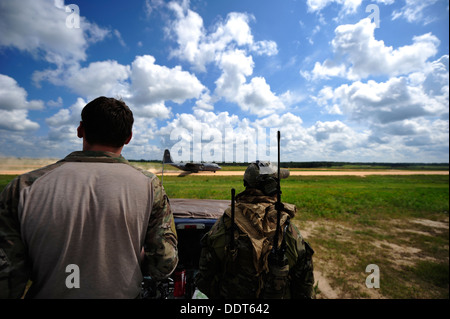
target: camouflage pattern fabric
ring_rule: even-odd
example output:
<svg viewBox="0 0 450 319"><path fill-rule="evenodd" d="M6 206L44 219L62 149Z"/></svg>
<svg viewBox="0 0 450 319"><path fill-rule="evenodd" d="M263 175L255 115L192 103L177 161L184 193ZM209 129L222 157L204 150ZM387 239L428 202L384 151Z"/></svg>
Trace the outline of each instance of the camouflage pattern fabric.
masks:
<svg viewBox="0 0 450 319"><path fill-rule="evenodd" d="M21 190L29 186L42 176L54 169L68 162L86 162L119 163L130 165L128 161L121 156L106 152L79 151L71 153L65 158L53 164L19 176L9 183L0 195L0 298L20 298L23 294L27 283L30 278L31 270L30 262L27 257L27 249L23 243L21 237L18 213ZM142 266L143 275L150 275L157 280L167 278L175 268L178 262L177 243L177 236L173 217L168 198L158 178L152 173L135 168L152 180L153 188L153 203L152 212L147 230L144 247L145 253L145 261Z"/></svg>
<svg viewBox="0 0 450 319"><path fill-rule="evenodd" d="M207 234L202 239L202 249L199 267L199 272L196 277L196 283L200 290L210 298L262 298L264 287L269 271L268 257L272 247L276 224L276 212L275 208L276 196L266 196L259 190L250 188L236 196L235 220L238 230L234 232L236 247L232 252L229 247L231 233L229 230L231 226L230 209L226 210L224 214ZM286 224L287 218L294 218L296 211L295 205L284 203L284 210L281 215L280 226L288 225L285 238L286 242L286 252L289 268L288 282L289 288L281 298L314 298L313 287L314 281L312 256L314 252L308 243L304 241L298 229L292 223ZM282 239L280 235L279 246Z"/></svg>

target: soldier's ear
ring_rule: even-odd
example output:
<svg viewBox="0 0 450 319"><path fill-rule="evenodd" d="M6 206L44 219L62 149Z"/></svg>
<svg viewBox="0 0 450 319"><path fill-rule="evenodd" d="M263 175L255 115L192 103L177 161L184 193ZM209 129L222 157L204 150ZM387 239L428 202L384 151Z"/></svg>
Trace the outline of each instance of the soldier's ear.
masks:
<svg viewBox="0 0 450 319"><path fill-rule="evenodd" d="M125 145L127 145L130 141L132 138L132 133L131 131L130 135L126 140L124 144Z"/></svg>
<svg viewBox="0 0 450 319"><path fill-rule="evenodd" d="M83 123L84 122L80 121L80 124L77 129L77 137L82 138L86 135L85 134Z"/></svg>

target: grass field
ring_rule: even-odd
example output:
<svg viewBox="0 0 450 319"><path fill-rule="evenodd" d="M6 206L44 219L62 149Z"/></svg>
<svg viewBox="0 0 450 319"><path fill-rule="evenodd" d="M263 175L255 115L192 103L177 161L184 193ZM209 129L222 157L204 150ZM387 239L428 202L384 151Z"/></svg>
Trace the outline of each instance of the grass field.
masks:
<svg viewBox="0 0 450 319"><path fill-rule="evenodd" d="M449 298L449 192L449 176L427 175L416 175L412 176L369 176L365 177L343 176L292 176L282 182L282 201L296 204L298 211L295 222L316 251L314 260L316 269L330 281L330 286L334 288L332 294L320 290L317 297L361 298ZM239 192L244 189L241 176L221 176L220 178L190 175L184 177L164 176L164 185L169 197L229 199L232 186ZM370 274L364 271L369 264L377 264L380 270L380 289L368 289L365 284L366 277Z"/></svg>
<svg viewBox="0 0 450 319"><path fill-rule="evenodd" d="M292 176L282 182L282 200L296 205L299 211L294 221L315 251L314 259L315 269L322 276L316 277L318 298L449 298L449 175L423 175L395 176ZM164 176L164 186L169 197L176 198L193 198L230 199L230 189L235 188L237 193L243 190L242 176L200 176L193 174L181 177L177 176ZM376 264L380 270L380 288L367 288L365 284L368 274L365 270L368 264ZM15 176L0 176L0 190ZM329 285L332 291L325 290Z"/></svg>

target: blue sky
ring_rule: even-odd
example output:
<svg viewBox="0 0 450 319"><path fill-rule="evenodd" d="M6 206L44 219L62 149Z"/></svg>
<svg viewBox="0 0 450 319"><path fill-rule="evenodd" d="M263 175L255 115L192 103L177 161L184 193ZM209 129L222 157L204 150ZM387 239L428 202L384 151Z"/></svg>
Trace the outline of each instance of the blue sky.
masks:
<svg viewBox="0 0 450 319"><path fill-rule="evenodd" d="M176 160L243 161L276 157L275 131L282 131L282 161L421 162L449 162L449 0L371 0L282 0L216 0L166 1L158 0L124 1L0 0L0 156L39 157L60 158L72 151L81 149L81 142L76 136L81 110L86 103L101 95L123 98L135 115L134 137L122 153L128 159L160 159L165 148L171 149Z"/></svg>

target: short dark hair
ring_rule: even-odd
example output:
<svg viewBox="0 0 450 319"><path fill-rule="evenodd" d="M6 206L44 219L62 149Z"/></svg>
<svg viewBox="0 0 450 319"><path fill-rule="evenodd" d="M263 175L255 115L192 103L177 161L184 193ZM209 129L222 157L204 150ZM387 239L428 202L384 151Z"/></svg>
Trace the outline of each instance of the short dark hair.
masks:
<svg viewBox="0 0 450 319"><path fill-rule="evenodd" d="M120 147L124 145L127 139L131 136L134 120L132 111L129 108L122 100L118 100L114 98L109 98L101 96L88 103L83 109L81 113L82 124L84 129L86 141L90 144L98 144L116 147Z"/></svg>

